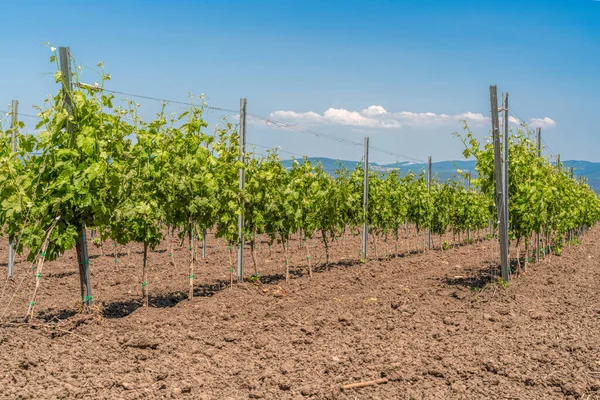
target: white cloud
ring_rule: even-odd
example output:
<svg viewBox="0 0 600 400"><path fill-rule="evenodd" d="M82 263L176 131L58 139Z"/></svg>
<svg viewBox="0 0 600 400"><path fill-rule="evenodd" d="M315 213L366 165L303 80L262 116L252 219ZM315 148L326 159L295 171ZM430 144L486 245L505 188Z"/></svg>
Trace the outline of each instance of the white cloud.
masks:
<svg viewBox="0 0 600 400"><path fill-rule="evenodd" d="M458 116L463 117L460 119L465 119L475 121L483 122L487 122L488 118L483 115L479 113L466 112Z"/></svg>
<svg viewBox="0 0 600 400"><path fill-rule="evenodd" d="M510 123L514 125L520 126L521 125L521 121L520 121L516 118L512 116L509 116L509 123Z"/></svg>
<svg viewBox="0 0 600 400"><path fill-rule="evenodd" d="M400 128L404 126L434 126L454 124L463 119L473 123L487 121L487 117L479 113L468 112L456 115L438 114L430 112L418 113L406 111L398 112L389 112L384 107L377 105L372 105L361 111L352 111L344 109L329 108L322 114L311 111L307 112L283 111L276 111L270 114L271 118L286 121L292 121L300 123L331 125L340 125L367 128L374 128L387 129Z"/></svg>
<svg viewBox="0 0 600 400"><path fill-rule="evenodd" d="M360 112L343 109L329 108L322 115L311 111L302 113L291 111L276 111L271 113L270 117L277 120L329 125L341 125L368 128L399 128L400 124L394 120L388 120L376 117L387 114L383 107L377 106L372 106L367 109Z"/></svg>
<svg viewBox="0 0 600 400"><path fill-rule="evenodd" d="M547 129L555 127L558 124L554 120L548 117L540 118L530 118L528 123L520 120L512 116L509 116L509 122L516 126L521 126L525 125L532 129L539 127Z"/></svg>
<svg viewBox="0 0 600 400"><path fill-rule="evenodd" d="M557 125L556 121L548 117L544 117L546 118L531 118L530 121L530 126L534 128L540 127L541 128L551 128L556 126Z"/></svg>
<svg viewBox="0 0 600 400"><path fill-rule="evenodd" d="M466 120L470 125L484 125L490 123L490 117L482 114L469 111L458 114L439 114L431 112L418 113L409 111L391 112L379 105L372 105L360 111L353 111L337 108L329 108L322 114L312 111L305 112L287 111L276 111L269 114L272 119L286 122L313 125L338 125L374 129L392 129L406 127L421 128L447 126L454 127L462 120ZM543 118L531 118L528 126L548 128L556 126L556 122L548 117ZM513 116L509 116L509 123L515 126L521 126L522 122Z"/></svg>
<svg viewBox="0 0 600 400"><path fill-rule="evenodd" d="M381 106L374 105L370 106L361 112L365 115L373 115L371 116L382 115L387 114L387 111Z"/></svg>
<svg viewBox="0 0 600 400"><path fill-rule="evenodd" d="M292 111L276 111L277 117L286 120L302 120L319 122L322 120L322 116L318 114L313 112L299 113ZM270 115L273 116L274 112Z"/></svg>
<svg viewBox="0 0 600 400"><path fill-rule="evenodd" d="M323 115L323 119L336 123L344 125L349 125L365 127L375 127L378 125L378 121L374 119L364 116L357 112L353 112L343 109L339 109L329 108ZM310 117L316 118L317 113L308 113Z"/></svg>

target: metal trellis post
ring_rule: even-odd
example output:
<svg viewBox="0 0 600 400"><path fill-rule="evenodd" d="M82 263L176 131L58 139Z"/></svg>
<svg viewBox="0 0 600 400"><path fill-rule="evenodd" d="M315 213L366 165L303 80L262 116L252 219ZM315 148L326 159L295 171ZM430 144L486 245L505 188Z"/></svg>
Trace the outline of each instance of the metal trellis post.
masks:
<svg viewBox="0 0 600 400"><path fill-rule="evenodd" d="M18 120L18 100L13 100L11 109L12 113L11 134L11 150L13 153L17 151L17 142ZM12 277L14 274L14 269L15 253L14 240L11 238L9 242L8 255L8 277Z"/></svg>
<svg viewBox="0 0 600 400"><path fill-rule="evenodd" d="M540 233L539 231L542 229L537 229L535 241L536 239L535 250L535 262L539 262L541 248ZM538 157L541 157L541 127L537 127L536 129L537 149L537 153Z"/></svg>
<svg viewBox="0 0 600 400"><path fill-rule="evenodd" d="M237 277L238 282L243 282L243 261L244 239L244 228L243 203L242 205L242 209L238 217L238 233L239 237L238 254ZM240 136L239 141L240 161L243 165L245 162L246 127L246 98L242 98L240 101ZM245 168L241 167L239 170L239 187L240 191L244 189L245 183Z"/></svg>
<svg viewBox="0 0 600 400"><path fill-rule="evenodd" d="M471 189L471 171L469 171L468 174L468 180L467 187L469 193ZM471 228L467 227L467 232L466 230L467 238L467 242L470 242L470 229Z"/></svg>
<svg viewBox="0 0 600 400"><path fill-rule="evenodd" d="M428 158L428 175L427 182L428 192L430 192L432 179L432 158L430 155ZM428 248L430 251L431 247L431 228L429 228L428 231Z"/></svg>
<svg viewBox="0 0 600 400"><path fill-rule="evenodd" d="M508 99L509 93L503 93L502 95L503 121L503 139L502 137L503 145L502 147L503 151L503 185L504 203L503 201L505 224L507 233L509 229L509 190L509 122ZM510 244L507 236L507 246L510 247Z"/></svg>
<svg viewBox="0 0 600 400"><path fill-rule="evenodd" d="M503 180L503 171L501 149L500 143L499 124L497 90L497 86L490 86L491 115L492 123L492 129L494 148L494 168L496 183L496 205L498 216L500 251L500 256L502 277L505 281L509 279L508 248L508 236L505 221L505 217L504 197L503 190L506 186Z"/></svg>
<svg viewBox="0 0 600 400"><path fill-rule="evenodd" d="M207 251L207 245L206 241L207 239L207 232L205 228L203 231L203 235L202 254L202 258L205 259L206 259Z"/></svg>
<svg viewBox="0 0 600 400"><path fill-rule="evenodd" d="M363 235L363 256L366 262L367 254L368 228L368 181L369 161L368 157L369 151L369 137L364 137L364 168L363 191L363 212L364 216Z"/></svg>

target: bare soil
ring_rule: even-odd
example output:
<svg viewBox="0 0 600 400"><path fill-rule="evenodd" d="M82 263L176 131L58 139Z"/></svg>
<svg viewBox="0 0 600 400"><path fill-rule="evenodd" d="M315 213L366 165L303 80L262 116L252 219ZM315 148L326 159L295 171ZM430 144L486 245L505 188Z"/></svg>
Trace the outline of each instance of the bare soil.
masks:
<svg viewBox="0 0 600 400"><path fill-rule="evenodd" d="M21 399L91 398L96 399L140 399L169 398L210 399L566 399L600 399L600 248L600 226L581 237L581 243L565 248L561 256L548 257L506 286L494 282L498 250L497 241L482 241L472 244L415 253L416 248L424 249L426 236L411 232L410 237L370 244L370 259L359 263L360 239L349 235L330 244L330 266L324 266L325 257L320 237L308 242L311 263L316 267L312 278L308 277L306 248L296 239L288 247L291 280L286 283L283 249L262 240L258 251L259 281L230 285L229 251L226 244L209 236L207 260L199 259L195 274L195 299L187 299L189 256L188 245L171 238L150 254L150 308L141 306L141 245L126 247L105 243L103 250L90 244L94 305L92 314L78 315L79 281L75 251L45 265L32 324L22 324L36 279L30 264L19 257L14 278L0 282L0 398ZM341 390L341 385L385 378L387 382L356 389ZM247 247L245 269L248 276L255 272ZM6 255L7 242L1 241L0 255ZM0 265L0 273L6 273L6 263ZM442 239L452 243L452 234ZM168 253L174 253L174 266Z"/></svg>

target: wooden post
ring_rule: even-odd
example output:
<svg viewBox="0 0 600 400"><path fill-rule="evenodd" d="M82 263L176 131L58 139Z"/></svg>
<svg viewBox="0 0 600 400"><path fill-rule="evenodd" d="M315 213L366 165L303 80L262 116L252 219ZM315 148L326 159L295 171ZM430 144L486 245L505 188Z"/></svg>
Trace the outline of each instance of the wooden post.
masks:
<svg viewBox="0 0 600 400"><path fill-rule="evenodd" d="M508 282L509 276L508 253L508 236L506 228L504 212L505 213L503 188L505 187L503 180L503 167L500 142L498 109L497 86L490 86L491 115L492 123L492 131L494 147L494 169L496 181L496 206L498 215L498 219L500 248L500 255L502 278Z"/></svg>
<svg viewBox="0 0 600 400"><path fill-rule="evenodd" d="M535 254L535 263L539 262L541 246L540 239L540 234L541 226L536 233ZM541 157L541 128L537 126L536 130L537 148L537 153L538 157Z"/></svg>
<svg viewBox="0 0 600 400"><path fill-rule="evenodd" d="M237 277L237 282L243 282L243 261L244 239L244 228L243 203L242 205L242 209L238 217L238 233L239 237L238 254ZM243 165L245 162L246 127L246 98L242 98L240 101L240 136L239 141L240 161ZM240 191L244 189L245 183L245 168L243 167L239 169L239 187Z"/></svg>
<svg viewBox="0 0 600 400"><path fill-rule="evenodd" d="M430 155L428 158L428 174L427 183L428 191L429 193L431 188L432 174L432 158ZM428 250L432 249L431 248L431 228L429 228L428 231Z"/></svg>
<svg viewBox="0 0 600 400"><path fill-rule="evenodd" d="M369 148L369 137L364 137L364 168L363 191L363 212L364 216L363 235L363 257L366 262L367 254L368 228L368 184L369 162L368 158Z"/></svg>
<svg viewBox="0 0 600 400"><path fill-rule="evenodd" d="M78 238L76 244L78 262L79 266L81 299L84 306L84 310L92 305L92 291L90 274L85 222L81 219L78 224ZM61 70L64 106L69 114L73 114L72 93L71 64L70 49L67 47L59 47L59 64ZM73 146L75 142L75 129L74 125L71 121L67 120L67 130L70 135L70 145Z"/></svg>
<svg viewBox="0 0 600 400"><path fill-rule="evenodd" d="M11 110L12 114L11 131L11 150L13 153L17 151L17 143L18 121L18 101L13 99ZM8 278L13 277L14 273L15 250L13 237L9 239L8 258Z"/></svg>

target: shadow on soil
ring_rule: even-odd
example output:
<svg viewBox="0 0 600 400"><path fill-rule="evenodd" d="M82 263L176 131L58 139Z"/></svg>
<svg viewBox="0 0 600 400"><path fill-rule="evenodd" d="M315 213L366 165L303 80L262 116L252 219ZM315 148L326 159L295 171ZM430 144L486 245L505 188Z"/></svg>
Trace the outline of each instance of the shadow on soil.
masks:
<svg viewBox="0 0 600 400"><path fill-rule="evenodd" d="M467 276L455 277L446 277L441 279L442 283L452 286L461 286L468 289L482 289L490 284L496 283L498 278L502 277L501 272L500 265L491 268L476 270L472 270L466 271ZM525 258L521 258L519 266L519 260L515 259L510 259L510 273L513 277L518 276L519 272L522 272L525 264Z"/></svg>
<svg viewBox="0 0 600 400"><path fill-rule="evenodd" d="M491 283L495 282L496 278L498 275L488 268L486 269L466 271L467 276L453 277L446 277L441 279L442 283L451 286L458 286L463 287L469 289L482 289Z"/></svg>
<svg viewBox="0 0 600 400"><path fill-rule="evenodd" d="M102 312L103 318L125 318L144 306L141 298L134 300L113 302L105 305ZM471 288L482 288L493 280L489 270L481 270L469 277L453 278L446 278L443 282L449 285ZM171 308L188 298L186 291L176 291L165 294L149 297L149 306L155 308ZM220 280L212 283L195 286L194 297L210 297L221 291L230 287L230 281ZM322 273L338 268L350 268L364 264L357 260L341 260L327 264L322 262L313 266L313 274ZM39 313L39 317L47 321L67 319L77 315L75 310L65 310L55 311L50 310ZM276 284L285 280L285 273L278 273L274 274L258 276L258 284ZM303 267L290 267L289 274L291 279L301 278L309 275L307 268ZM402 258L424 253L422 251L414 250L396 254L388 255L387 259ZM74 274L76 272L68 272L52 276L58 278ZM387 257L379 257L374 261L385 261ZM89 258L95 258L100 256L94 255ZM119 257L127 254L118 254Z"/></svg>
<svg viewBox="0 0 600 400"><path fill-rule="evenodd" d="M131 314L143 306L142 299L136 300L114 302L106 305L103 311L104 318L124 318ZM177 291L162 295L149 297L149 306L156 308L170 308L175 306L181 302L188 299L187 293L182 291ZM219 280L214 283L195 286L194 293L194 297L210 297L217 293L230 287L230 281ZM346 268L361 264L357 261L342 261L328 264L330 266L321 265L313 268L313 273L321 273L332 269L341 267ZM258 281L261 284L275 284L285 280L285 275L282 273L259 276ZM303 268L290 268L289 274L291 279L299 278L309 275L305 267Z"/></svg>
<svg viewBox="0 0 600 400"><path fill-rule="evenodd" d="M143 306L141 298L136 300L114 302L105 306L103 313L103 317L108 318L124 318ZM149 307L156 308L170 308L175 306L184 300L188 299L187 292L181 291L175 291L163 295L153 296L149 296ZM221 281L214 283L195 286L194 291L194 297L210 297L229 286L229 282Z"/></svg>
<svg viewBox="0 0 600 400"><path fill-rule="evenodd" d="M137 250L129 252L124 252L120 248L116 254L117 259L125 258L135 254L139 255L143 255L143 251ZM112 258L116 256L111 250L105 250L103 254L92 254L87 257L90 259L97 259L101 257L105 257ZM167 250L163 249L152 250L151 253L160 253L158 254L166 253Z"/></svg>
<svg viewBox="0 0 600 400"><path fill-rule="evenodd" d="M89 259L97 259L101 257L106 257L111 258L116 257L114 253L109 252L105 252L103 255L97 254L93 254L88 256ZM125 258L129 256L129 254L125 252L118 252L116 255L117 260L118 259ZM133 254L137 254L138 252L132 252L130 253ZM139 254L143 254L143 252L139 252L139 253Z"/></svg>
<svg viewBox="0 0 600 400"><path fill-rule="evenodd" d="M75 271L68 271L70 272L53 273L49 273L47 276L47 278L59 279L74 275L75 273Z"/></svg>
<svg viewBox="0 0 600 400"><path fill-rule="evenodd" d="M468 240L464 239L460 241L456 241L449 244L447 248L443 249L439 244L434 241L432 241L431 251L441 252L442 254L453 249L459 248L479 243L485 242L487 240L483 238L474 238ZM375 259L381 262L390 260L396 258L404 258L416 255L426 254L425 253L430 250L423 248L419 249L415 249L408 251L395 253L390 251L386 256L380 256ZM373 251L370 253L373 254Z"/></svg>
<svg viewBox="0 0 600 400"><path fill-rule="evenodd" d="M46 322L50 322L64 320L68 319L77 315L77 310L58 310L50 309L45 311L40 311L38 314L38 318Z"/></svg>

